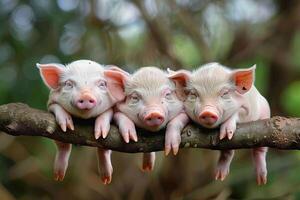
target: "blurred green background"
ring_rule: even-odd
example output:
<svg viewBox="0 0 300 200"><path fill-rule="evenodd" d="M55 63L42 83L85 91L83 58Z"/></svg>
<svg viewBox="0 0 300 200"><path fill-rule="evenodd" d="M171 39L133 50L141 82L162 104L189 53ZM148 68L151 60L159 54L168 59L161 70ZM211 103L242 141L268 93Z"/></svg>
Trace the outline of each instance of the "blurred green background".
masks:
<svg viewBox="0 0 300 200"><path fill-rule="evenodd" d="M115 64L131 72L142 66L155 65L165 69L169 67L176 69L184 68L192 69L206 62L217 61L231 67L249 67L257 63L256 86L270 102L273 115L300 116L300 1L296 0L160 0L88 0L84 1L74 0L0 0L0 104L12 102L23 102L40 109L46 109L48 90L41 81L35 63L47 63L51 62L66 63L79 59L91 59L103 64ZM53 142L48 139L33 137L13 137L0 133L0 199L118 199L290 199L300 199L300 153L296 151L281 151L271 149L268 155L269 183L258 188L255 183L254 171L249 150L238 150L234 159L229 177L223 182L213 181L213 171L218 155L217 151L197 149L182 149L177 157L169 156L165 158L161 152L157 153L157 160L154 172L145 174L141 172L141 154L113 153L114 175L110 186L103 186L98 175L95 149L86 147L73 147L68 171L63 183L53 181L52 172L55 149Z"/></svg>

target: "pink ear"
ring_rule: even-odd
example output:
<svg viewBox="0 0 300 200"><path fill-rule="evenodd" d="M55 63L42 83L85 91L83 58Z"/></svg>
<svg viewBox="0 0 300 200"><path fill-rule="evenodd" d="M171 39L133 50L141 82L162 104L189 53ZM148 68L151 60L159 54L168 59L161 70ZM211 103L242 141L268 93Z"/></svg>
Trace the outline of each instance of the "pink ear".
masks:
<svg viewBox="0 0 300 200"><path fill-rule="evenodd" d="M108 69L111 70L118 71L129 76L130 74L122 69L114 65L107 65Z"/></svg>
<svg viewBox="0 0 300 200"><path fill-rule="evenodd" d="M251 88L254 82L255 71L256 65L253 66L253 67L246 69L242 69L233 71L232 78L233 82L234 81L236 88L237 91L241 94L243 94L249 91Z"/></svg>
<svg viewBox="0 0 300 200"><path fill-rule="evenodd" d="M38 63L36 64L40 71L40 74L44 82L49 88L54 89L58 88L59 84L60 75L63 71L63 68L59 67L59 65L55 64L38 64Z"/></svg>
<svg viewBox="0 0 300 200"><path fill-rule="evenodd" d="M107 81L107 85L109 93L112 95L117 102L124 100L125 97L124 86L125 83L129 77L129 75L126 71L126 73L123 73L117 70L112 69L112 70L109 69L104 71L104 75L105 75Z"/></svg>
<svg viewBox="0 0 300 200"><path fill-rule="evenodd" d="M186 86L187 82L190 78L190 72L186 70L173 71L169 69L168 70L169 74L168 77L175 83L176 87L176 93L178 97L180 100L184 100L186 96L184 89Z"/></svg>

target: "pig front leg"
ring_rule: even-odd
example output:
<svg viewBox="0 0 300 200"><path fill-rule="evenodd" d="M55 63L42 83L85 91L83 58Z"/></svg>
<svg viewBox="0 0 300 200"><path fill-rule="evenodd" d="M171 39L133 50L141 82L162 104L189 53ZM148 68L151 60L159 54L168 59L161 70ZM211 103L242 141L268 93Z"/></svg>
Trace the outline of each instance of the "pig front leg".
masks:
<svg viewBox="0 0 300 200"><path fill-rule="evenodd" d="M112 178L113 168L111 162L111 150L109 150L98 148L97 151L98 164L98 168L103 184L106 184L104 185L111 183Z"/></svg>
<svg viewBox="0 0 300 200"><path fill-rule="evenodd" d="M94 130L94 135L96 139L100 139L99 138L102 134L102 138L106 138L110 129L110 123L113 116L113 109L109 109L103 113L96 118L96 120Z"/></svg>
<svg viewBox="0 0 300 200"><path fill-rule="evenodd" d="M152 152L148 153L144 153L143 156L143 165L142 167L143 171L152 171L154 167L155 161L155 152Z"/></svg>
<svg viewBox="0 0 300 200"><path fill-rule="evenodd" d="M224 150L222 151L221 152L220 157L217 164L215 175L215 180L219 180L223 181L229 173L231 161L232 161L234 154L234 150Z"/></svg>
<svg viewBox="0 0 300 200"><path fill-rule="evenodd" d="M219 135L220 140L221 140L227 137L230 141L231 140L236 129L236 126L238 118L238 113L236 113L233 115L226 121L220 126L220 137Z"/></svg>
<svg viewBox="0 0 300 200"><path fill-rule="evenodd" d="M172 149L174 155L176 155L178 153L179 147L181 140L181 133L184 127L185 127L189 120L188 116L184 113L180 113L179 115L174 118L168 123L166 131L165 140L165 155L168 155Z"/></svg>
<svg viewBox="0 0 300 200"><path fill-rule="evenodd" d="M114 119L119 128L119 131L123 138L126 143L129 143L130 138L131 139L136 142L138 141L135 127L134 123L124 114L120 112L116 112L114 115Z"/></svg>
<svg viewBox="0 0 300 200"><path fill-rule="evenodd" d="M55 117L56 117L56 121L60 126L63 131L66 132L67 128L74 130L74 126L72 118L70 114L63 109L60 105L56 104L51 104L48 109L50 112L54 113Z"/></svg>
<svg viewBox="0 0 300 200"><path fill-rule="evenodd" d="M65 143L59 141L55 141L57 148L57 150L54 165L54 180L58 181L62 181L64 178L67 168L72 146L71 144Z"/></svg>

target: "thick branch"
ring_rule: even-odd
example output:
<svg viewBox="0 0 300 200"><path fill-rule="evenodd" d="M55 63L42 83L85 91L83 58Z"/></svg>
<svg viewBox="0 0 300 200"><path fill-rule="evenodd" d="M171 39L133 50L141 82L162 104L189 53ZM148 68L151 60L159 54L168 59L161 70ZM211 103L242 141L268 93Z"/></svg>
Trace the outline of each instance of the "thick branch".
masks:
<svg viewBox="0 0 300 200"><path fill-rule="evenodd" d="M106 148L122 152L130 152L128 153L158 151L163 150L164 144L164 131L157 133L150 133L144 130L138 130L139 142L124 143L116 127L112 125L109 135L106 139L94 140L93 131L94 120L85 120L75 119L75 131L62 132L56 123L53 115L47 112L31 108L25 104L17 103L12 103L0 106L0 130L8 134L16 136L40 136L49 138L78 145L82 145ZM213 130L205 129L193 124L188 125L182 132L182 140L181 147L216 149L231 149L250 148L262 146L266 146L281 149L300 149L300 118L294 118L274 117L270 119L241 124L240 123L232 140L224 140L220 141L218 137L218 129Z"/></svg>

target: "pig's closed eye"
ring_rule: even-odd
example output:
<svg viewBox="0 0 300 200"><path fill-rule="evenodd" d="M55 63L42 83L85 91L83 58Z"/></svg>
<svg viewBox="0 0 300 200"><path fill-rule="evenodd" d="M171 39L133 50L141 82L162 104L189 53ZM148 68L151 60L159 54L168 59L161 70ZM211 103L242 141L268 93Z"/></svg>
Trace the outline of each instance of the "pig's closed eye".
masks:
<svg viewBox="0 0 300 200"><path fill-rule="evenodd" d="M225 99L229 98L230 97L229 94L230 91L227 89L225 89L221 91L221 97Z"/></svg>
<svg viewBox="0 0 300 200"><path fill-rule="evenodd" d="M172 93L173 92L169 91L165 93L165 98L168 100L172 100Z"/></svg>
<svg viewBox="0 0 300 200"><path fill-rule="evenodd" d="M97 86L102 89L106 89L107 85L106 81L102 80L101 80L97 82Z"/></svg>
<svg viewBox="0 0 300 200"><path fill-rule="evenodd" d="M135 95L131 95L130 98L130 102L133 104L138 103L140 99L138 95L134 94Z"/></svg>
<svg viewBox="0 0 300 200"><path fill-rule="evenodd" d="M68 89L72 89L74 87L74 83L72 81L68 80L64 83L65 88Z"/></svg>
<svg viewBox="0 0 300 200"><path fill-rule="evenodd" d="M198 96L196 92L192 90L193 91L190 91L188 95L188 99L192 101L196 100Z"/></svg>

